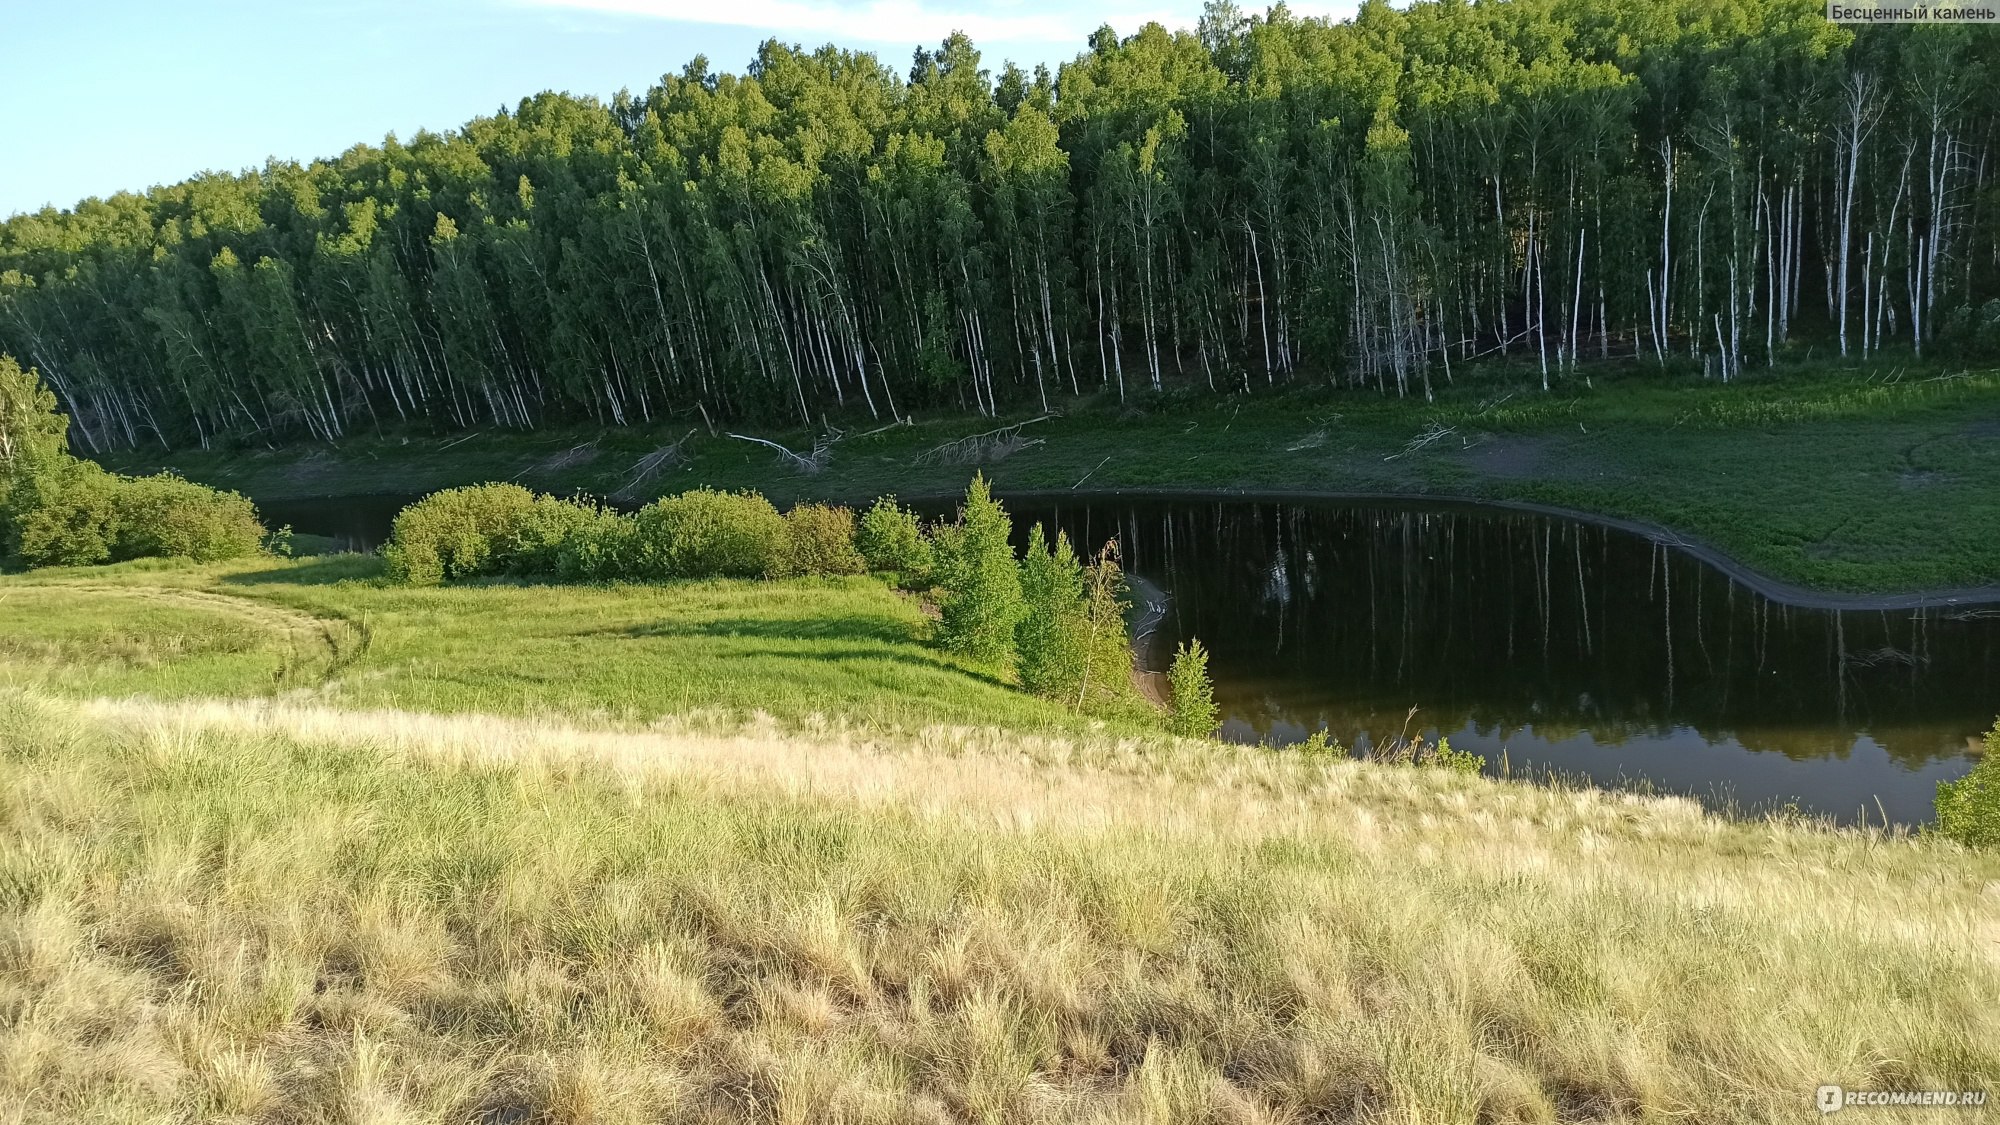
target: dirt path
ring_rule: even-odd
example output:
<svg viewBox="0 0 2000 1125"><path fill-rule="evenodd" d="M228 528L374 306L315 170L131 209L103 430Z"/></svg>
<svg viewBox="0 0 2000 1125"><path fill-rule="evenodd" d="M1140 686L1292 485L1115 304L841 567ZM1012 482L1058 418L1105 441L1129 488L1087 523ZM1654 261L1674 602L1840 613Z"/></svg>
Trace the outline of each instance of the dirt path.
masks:
<svg viewBox="0 0 2000 1125"><path fill-rule="evenodd" d="M302 686L319 683L367 650L367 629L341 618L330 619L266 602L187 587L152 585L113 585L81 579L72 581L46 580L6 583L5 590L57 590L148 601L182 607L218 611L249 622L284 639L286 654L276 675L280 686Z"/></svg>

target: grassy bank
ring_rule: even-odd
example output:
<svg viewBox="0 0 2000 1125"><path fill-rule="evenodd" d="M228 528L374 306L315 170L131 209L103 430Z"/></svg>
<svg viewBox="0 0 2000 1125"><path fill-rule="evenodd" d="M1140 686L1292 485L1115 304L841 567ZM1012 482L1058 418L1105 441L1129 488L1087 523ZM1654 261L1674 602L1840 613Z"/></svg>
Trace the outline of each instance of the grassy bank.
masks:
<svg viewBox="0 0 2000 1125"><path fill-rule="evenodd" d="M61 701L0 688L0 1102L7 1120L1019 1122L1794 1120L1808 1115L1814 1087L2000 1087L2000 862L1929 841L1711 818L1688 802L1545 790L1421 771L1167 741L935 731L925 736L677 725L624 734L544 722L332 710L314 703Z"/></svg>
<svg viewBox="0 0 2000 1125"><path fill-rule="evenodd" d="M0 1122L846 1122L1771 1121L1803 1116L1816 1086L2000 1089L2000 859L1933 838L1708 815L1691 801L1500 782L1427 769L1169 739L1149 715L1082 720L932 646L923 608L876 578L552 587L490 581L419 590L383 581L379 558L352 555L203 564L146 562L0 576Z"/></svg>
<svg viewBox="0 0 2000 1125"><path fill-rule="evenodd" d="M685 421L633 429L366 435L335 445L158 453L112 459L130 470L165 467L263 499L421 491L484 480L517 480L538 488L648 497L701 484L759 488L781 502L802 497L862 501L890 491L908 497L959 493L976 467L1004 490L1166 489L1441 494L1537 502L1658 524L1706 542L1754 569L1780 579L1829 590L1884 592L2000 584L2000 406L2000 374L1911 368L1900 363L1877 368L1753 374L1728 387L1692 377L1603 371L1543 395L1522 373L1469 376L1429 405L1351 393L1305 392L1229 401L1164 400L1126 408L1110 402L1024 426L1025 445L1000 458L959 464L935 451L997 423L954 417L869 433L874 423L854 421L819 474L800 473L763 447L697 429L682 445L683 460L634 485L634 469L647 454L690 433ZM803 432L740 430L805 451L813 437Z"/></svg>
<svg viewBox="0 0 2000 1125"><path fill-rule="evenodd" d="M994 724L1023 729L1069 729L1087 722L1008 685L991 668L944 653L928 642L932 625L917 601L873 577L552 587L501 582L418 589L384 581L379 558L347 555L200 565L151 562L0 577L0 681L82 697L254 695L304 697L344 707L579 716L636 724L698 710L735 718L761 713L793 726L830 717L907 730L941 722Z"/></svg>

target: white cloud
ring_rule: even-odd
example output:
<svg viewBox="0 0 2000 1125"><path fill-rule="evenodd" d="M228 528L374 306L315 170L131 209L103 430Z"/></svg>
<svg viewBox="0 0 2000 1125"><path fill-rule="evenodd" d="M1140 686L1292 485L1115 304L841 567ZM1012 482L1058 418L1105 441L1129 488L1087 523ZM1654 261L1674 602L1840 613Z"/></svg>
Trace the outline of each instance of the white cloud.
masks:
<svg viewBox="0 0 2000 1125"><path fill-rule="evenodd" d="M934 6L911 0L870 0L849 4L828 0L525 0L531 5L632 15L668 20L767 29L784 37L811 40L937 43L954 30L966 32L977 44L992 42L1042 42L1081 46L1095 28L1109 22L1121 35L1131 33L1150 20L1171 27L1193 27L1200 9L1194 4L1181 14L1152 6L1060 3L1032 7L994 3Z"/></svg>

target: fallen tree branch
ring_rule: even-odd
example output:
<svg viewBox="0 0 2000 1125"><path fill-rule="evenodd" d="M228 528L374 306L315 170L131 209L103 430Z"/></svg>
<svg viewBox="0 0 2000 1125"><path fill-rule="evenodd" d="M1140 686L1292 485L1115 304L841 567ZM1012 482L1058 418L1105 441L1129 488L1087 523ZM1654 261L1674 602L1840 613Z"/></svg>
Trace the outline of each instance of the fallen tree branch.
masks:
<svg viewBox="0 0 2000 1125"><path fill-rule="evenodd" d="M1089 471L1071 487L1071 491L1075 491L1099 469L1112 458L1108 455Z"/></svg>
<svg viewBox="0 0 2000 1125"><path fill-rule="evenodd" d="M625 484L616 492L612 494L614 498L628 497L643 484L649 482L665 469L684 461L684 445L696 433L691 429L681 439L661 447L642 457L634 464L632 474Z"/></svg>
<svg viewBox="0 0 2000 1125"><path fill-rule="evenodd" d="M1021 432L1024 427L1049 419L1055 415L1043 416L950 441L919 454L913 461L914 466L922 468L943 465L972 465L999 461L1022 449L1042 444L1044 439L1024 437Z"/></svg>
<svg viewBox="0 0 2000 1125"><path fill-rule="evenodd" d="M815 439L812 449L809 454L800 454L778 443L756 437L728 432L723 436L764 446L778 452L780 464L786 464L805 474L816 475L824 470L830 461L831 446L845 436L841 431L830 430Z"/></svg>
<svg viewBox="0 0 2000 1125"><path fill-rule="evenodd" d="M1428 427L1410 440L1401 451L1387 456L1383 460L1392 460L1419 452L1430 447L1446 437L1457 434L1456 427L1447 427L1437 422L1432 422Z"/></svg>

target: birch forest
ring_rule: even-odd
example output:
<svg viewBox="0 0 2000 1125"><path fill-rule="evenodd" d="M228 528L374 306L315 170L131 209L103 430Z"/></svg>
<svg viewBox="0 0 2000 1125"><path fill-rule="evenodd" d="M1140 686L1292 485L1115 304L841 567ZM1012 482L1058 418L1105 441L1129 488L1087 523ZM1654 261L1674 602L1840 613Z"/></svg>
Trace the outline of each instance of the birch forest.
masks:
<svg viewBox="0 0 2000 1125"><path fill-rule="evenodd" d="M1787 360L2000 354L2000 196L1994 189L2000 38L1984 28L1834 26L1813 0L1418 0L1401 9L1370 0L1350 22L1210 4L1195 31L1102 29L1058 72L990 62L962 35L916 53L905 71L867 53L767 43L740 76L697 58L649 89L597 100L547 92L452 131L389 139L308 164L280 162L13 217L0 226L0 350L38 369L58 396L80 450L314 439L397 425L435 429L740 421L807 428L938 412L1054 411L1079 398L1262 393L1311 383L1418 399L1493 363L1545 390L1600 363L1728 379Z"/></svg>

